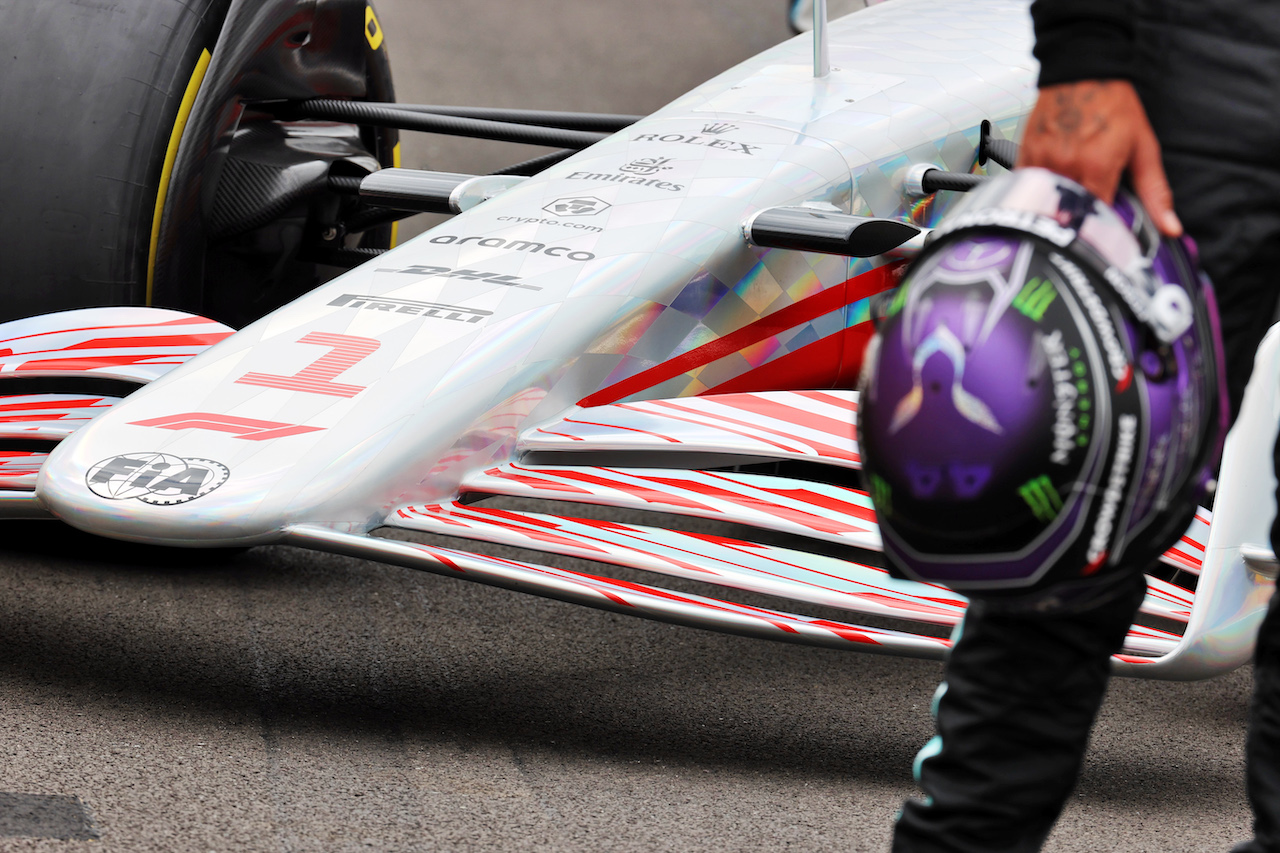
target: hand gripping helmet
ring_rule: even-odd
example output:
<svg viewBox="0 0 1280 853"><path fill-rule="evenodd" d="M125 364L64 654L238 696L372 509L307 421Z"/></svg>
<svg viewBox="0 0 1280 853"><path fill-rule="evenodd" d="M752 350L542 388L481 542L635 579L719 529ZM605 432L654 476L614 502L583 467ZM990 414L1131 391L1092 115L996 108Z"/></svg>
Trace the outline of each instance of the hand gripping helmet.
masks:
<svg viewBox="0 0 1280 853"><path fill-rule="evenodd" d="M1162 240L1136 200L1122 191L1112 208L1075 183L1045 170L1024 168L974 190L941 225L887 306L863 363L858 427L864 478L875 505L890 566L899 574L981 595L1033 602L1093 587L1123 566L1142 569L1184 534L1219 456L1227 419L1220 339L1211 286L1198 270L1192 242Z"/></svg>

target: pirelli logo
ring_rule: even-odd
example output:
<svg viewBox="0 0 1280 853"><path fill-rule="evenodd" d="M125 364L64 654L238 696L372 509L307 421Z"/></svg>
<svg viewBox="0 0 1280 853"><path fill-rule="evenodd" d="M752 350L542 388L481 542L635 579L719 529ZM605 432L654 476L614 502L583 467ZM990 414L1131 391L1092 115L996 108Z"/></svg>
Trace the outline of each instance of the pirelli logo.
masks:
<svg viewBox="0 0 1280 853"><path fill-rule="evenodd" d="M492 312L451 305L380 297L365 295L343 294L329 303L330 306L399 314L404 314L465 323L477 323L492 315Z"/></svg>

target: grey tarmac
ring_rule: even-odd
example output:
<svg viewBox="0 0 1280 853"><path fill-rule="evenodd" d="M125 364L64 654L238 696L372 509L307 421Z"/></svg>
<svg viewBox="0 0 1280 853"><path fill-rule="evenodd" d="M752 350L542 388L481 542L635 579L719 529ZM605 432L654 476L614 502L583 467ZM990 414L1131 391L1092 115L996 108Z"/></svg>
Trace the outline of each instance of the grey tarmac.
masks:
<svg viewBox="0 0 1280 853"><path fill-rule="evenodd" d="M0 851L596 851L884 851L900 799L914 793L910 761L932 732L928 709L940 665L771 644L635 620L429 575L277 546L230 554L176 551L95 540L53 523L6 524L0 567L0 811ZM402 101L645 113L702 80L786 36L782 0L626 3L621 0L381 0L379 7ZM1224 850L1247 835L1242 746L1251 673L1246 668L1216 681L1186 684L1116 681L1104 708L1079 789L1046 849L1055 853ZM404 165L480 173L543 153L545 149L409 134L404 145ZM39 820L66 839L29 837Z"/></svg>

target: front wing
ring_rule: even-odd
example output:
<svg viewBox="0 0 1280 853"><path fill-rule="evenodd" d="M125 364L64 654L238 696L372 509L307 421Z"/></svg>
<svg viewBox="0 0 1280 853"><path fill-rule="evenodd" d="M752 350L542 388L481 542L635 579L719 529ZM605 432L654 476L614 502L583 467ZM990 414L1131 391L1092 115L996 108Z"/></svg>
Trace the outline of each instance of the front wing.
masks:
<svg viewBox="0 0 1280 853"><path fill-rule="evenodd" d="M513 460L464 477L456 501L398 506L386 515L383 526L460 541L462 548L414 543L309 524L290 525L282 535L286 543L475 581L620 613L765 639L900 656L942 659L950 646L949 629L962 619L967 599L944 587L895 579L882 567L880 537L869 497L857 487L856 392L827 390L728 394L578 408L559 420L523 430ZM36 475L52 446L132 391L228 337L232 330L202 318L147 307L78 310L0 326L0 383L0 420L0 518L48 518L35 493ZM1246 566L1237 547L1214 546L1215 533L1225 528L1202 508L1187 532L1162 558L1181 584L1148 576L1148 593L1114 666L1120 674L1177 679L1203 678L1245 662L1272 583ZM466 550L467 543L485 543L630 569L786 600L787 609L776 609ZM878 622L868 625L791 613L792 606L836 609ZM644 523L613 521L609 509L643 513ZM1277 361L1277 341L1269 338L1267 353Z"/></svg>

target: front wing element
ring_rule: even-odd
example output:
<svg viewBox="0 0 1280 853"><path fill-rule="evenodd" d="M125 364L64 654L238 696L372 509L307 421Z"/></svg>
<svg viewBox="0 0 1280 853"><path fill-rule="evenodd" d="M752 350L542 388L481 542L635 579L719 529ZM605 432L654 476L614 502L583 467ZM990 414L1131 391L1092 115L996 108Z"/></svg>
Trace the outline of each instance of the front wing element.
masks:
<svg viewBox="0 0 1280 853"><path fill-rule="evenodd" d="M599 609L763 639L771 639L832 648L941 660L950 644L946 639L809 618L776 610L748 606L616 579L448 549L345 533L324 528L300 525L287 529L283 541L303 547L456 577Z"/></svg>
<svg viewBox="0 0 1280 853"><path fill-rule="evenodd" d="M856 393L845 391L795 391L644 401L576 410L559 421L528 430L520 437L520 460L475 472L463 481L459 501L396 507L385 519L385 526L581 559L839 610L890 623L888 628L820 620L606 578L428 546L408 546L346 534L325 538L311 529L294 528L288 536L297 543L380 559L394 551L394 562L617 611L737 633L896 655L937 657L947 645L945 629L961 620L967 599L943 587L894 579L881 567L879 535L869 497L857 487ZM1204 565L1213 515L1201 508L1187 533L1163 558L1176 571L1171 581L1148 575L1148 596L1113 665L1122 674L1179 679L1204 678L1243 663L1238 644L1219 657L1202 652L1207 643L1238 630L1270 592L1270 584L1236 563ZM599 508L619 508L651 515L653 523L619 523ZM725 533L692 529L689 518L721 522ZM767 614L767 628L740 620L743 612ZM640 598L616 597L619 589L629 590ZM800 623L825 630L790 630ZM564 593L570 579L575 596Z"/></svg>
<svg viewBox="0 0 1280 853"><path fill-rule="evenodd" d="M181 312L143 307L88 308L50 314L0 324L0 518L47 518L51 515L36 501L35 488L40 468L57 443L105 412L133 390L160 377L232 334L232 329L214 321Z"/></svg>

